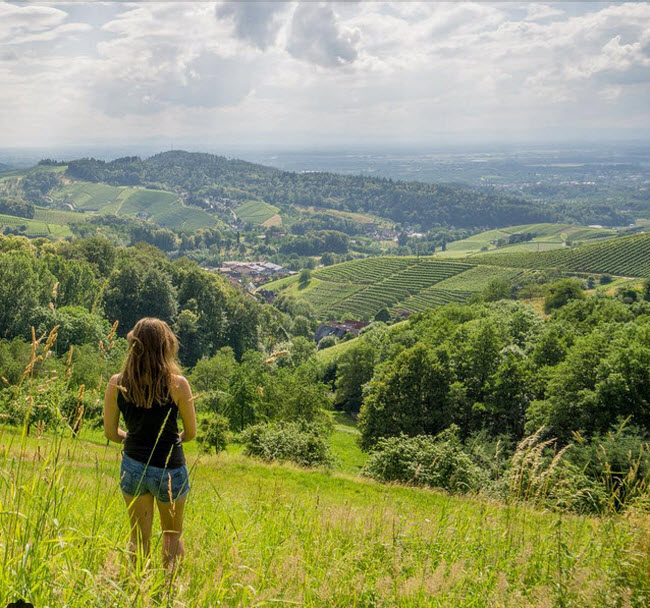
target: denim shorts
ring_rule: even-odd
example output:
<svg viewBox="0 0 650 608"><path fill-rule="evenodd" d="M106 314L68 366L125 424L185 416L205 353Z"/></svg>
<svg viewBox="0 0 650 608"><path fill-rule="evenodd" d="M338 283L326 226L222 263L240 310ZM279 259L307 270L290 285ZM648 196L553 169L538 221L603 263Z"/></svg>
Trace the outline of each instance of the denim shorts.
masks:
<svg viewBox="0 0 650 608"><path fill-rule="evenodd" d="M187 495L190 489L188 469L186 465L176 468L159 468L138 461L123 454L120 476L120 485L122 492L128 496L136 497L146 494L152 494L159 502L168 503L183 498Z"/></svg>

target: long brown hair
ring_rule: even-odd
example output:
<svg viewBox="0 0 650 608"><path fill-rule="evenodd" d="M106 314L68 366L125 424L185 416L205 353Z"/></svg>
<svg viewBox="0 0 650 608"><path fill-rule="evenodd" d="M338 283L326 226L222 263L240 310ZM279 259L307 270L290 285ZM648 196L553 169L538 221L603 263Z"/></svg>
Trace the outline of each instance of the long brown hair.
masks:
<svg viewBox="0 0 650 608"><path fill-rule="evenodd" d="M165 403L171 398L170 391L172 375L181 373L177 360L178 340L168 325L161 319L146 317L139 320L127 336L129 347L128 354L122 369L119 384L126 399L138 406L149 408L155 403Z"/></svg>

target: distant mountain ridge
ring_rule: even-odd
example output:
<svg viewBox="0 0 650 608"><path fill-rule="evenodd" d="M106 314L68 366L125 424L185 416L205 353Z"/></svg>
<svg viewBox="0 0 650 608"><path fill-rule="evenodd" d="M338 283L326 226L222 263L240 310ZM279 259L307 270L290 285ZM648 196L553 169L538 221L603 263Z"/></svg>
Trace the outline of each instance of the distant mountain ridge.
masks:
<svg viewBox="0 0 650 608"><path fill-rule="evenodd" d="M427 229L437 225L467 228L480 226L493 227L516 224L557 221L558 215L554 209L527 201L498 194L445 185L397 181L383 178L322 173L293 173L245 161L204 153L193 153L179 150L160 153L146 159L126 157L107 162L94 159L79 159L68 162L68 177L117 185L138 185L162 187L187 193L189 204L200 204L203 196L234 197L240 200L261 200L281 208L295 204L348 211L370 213Z"/></svg>

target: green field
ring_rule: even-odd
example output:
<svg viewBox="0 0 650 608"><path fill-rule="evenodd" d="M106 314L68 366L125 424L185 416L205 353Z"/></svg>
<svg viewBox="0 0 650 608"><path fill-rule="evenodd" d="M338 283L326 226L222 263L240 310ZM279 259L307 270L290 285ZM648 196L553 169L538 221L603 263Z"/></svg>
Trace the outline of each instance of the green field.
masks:
<svg viewBox="0 0 650 608"><path fill-rule="evenodd" d="M21 597L37 606L65 606L73 608L176 606L180 608L294 606L338 608L399 608L469 606L476 608L561 606L600 608L615 606L645 607L650 587L647 517L640 514L602 519L564 515L516 504L504 505L491 500L371 482L354 474L363 458L353 452L354 428L340 419L332 444L344 462L335 471L304 470L288 465L265 465L239 454L239 449L217 456L198 456L193 444L187 449L192 489L185 510L186 560L175 580L169 581L161 566L159 525L154 522L153 557L145 570L131 566L125 551L128 528L125 505L119 491L119 447L106 443L97 431L85 431L81 438L46 436L22 440L19 433L3 428L0 536L1 550L0 599L2 606Z"/></svg>
<svg viewBox="0 0 650 608"><path fill-rule="evenodd" d="M215 217L200 208L184 206L177 194L168 191L121 186L117 187L101 183L92 183L79 181L64 186L52 195L54 200L61 203L69 203L79 210L96 213L143 217L161 226L176 230L194 231L206 227L213 227L216 223Z"/></svg>
<svg viewBox="0 0 650 608"><path fill-rule="evenodd" d="M278 214L280 210L278 208L263 201L252 200L244 203L236 208L235 211L236 215L244 222L254 224L263 224Z"/></svg>
<svg viewBox="0 0 650 608"><path fill-rule="evenodd" d="M517 251L513 248L488 254L451 258L432 257L424 258L387 256L354 260L319 269L313 272L311 282L306 286L299 287L296 275L264 285L266 289L293 296L311 303L321 317L354 318L371 318L383 308L415 312L452 302L463 302L486 288L494 278L512 282L527 269L556 269L561 271L600 274L637 278L650 278L650 233L602 239L598 229L578 229L576 233L589 240L589 235L596 236L596 241L581 245L537 252ZM553 231L550 225L530 225L530 230L547 231L546 238L560 238L573 232Z"/></svg>
<svg viewBox="0 0 650 608"><path fill-rule="evenodd" d="M35 219L29 219L15 216L0 214L0 229L7 227L27 226L25 235L31 237L45 237L62 238L74 235L67 225L62 225L55 223L50 223L39 218L37 213Z"/></svg>
<svg viewBox="0 0 650 608"><path fill-rule="evenodd" d="M296 276L266 284L265 288L303 299L313 305L319 315L333 315L337 317L363 318L373 316L383 308L418 312L427 308L451 302L462 302L486 288L490 281L496 278L511 281L523 272L518 269L507 269L496 267L477 267L462 260L441 260L434 258L395 257L388 256L351 261L316 270L308 286L300 287Z"/></svg>
<svg viewBox="0 0 650 608"><path fill-rule="evenodd" d="M567 224L540 223L536 224L520 225L482 232L465 239L448 243L445 252L439 252L438 256L445 257L470 256L487 251L512 252L527 251L535 252L564 247L567 242L578 243L613 237L618 233L612 229L586 227ZM508 239L511 235L531 233L535 235L532 240L524 242L497 246L498 239Z"/></svg>
<svg viewBox="0 0 650 608"><path fill-rule="evenodd" d="M552 268L574 272L605 273L620 276L646 278L650 277L650 232L631 236L609 239L605 241L538 253L499 253L472 258L472 262L508 267L543 269Z"/></svg>

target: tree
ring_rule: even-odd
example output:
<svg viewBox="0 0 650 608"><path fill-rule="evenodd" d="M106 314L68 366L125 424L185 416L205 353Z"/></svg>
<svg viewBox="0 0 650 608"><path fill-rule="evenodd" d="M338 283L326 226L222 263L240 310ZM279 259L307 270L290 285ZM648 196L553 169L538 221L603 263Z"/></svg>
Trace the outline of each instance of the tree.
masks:
<svg viewBox="0 0 650 608"><path fill-rule="evenodd" d="M298 284L301 289L307 286L311 280L312 277L310 269L303 268L299 274Z"/></svg>
<svg viewBox="0 0 650 608"><path fill-rule="evenodd" d="M338 409L342 409L350 413L358 413L361 407L363 398L362 387L373 378L375 351L367 342L359 342L349 349L338 359L335 396L334 397L334 404Z"/></svg>
<svg viewBox="0 0 650 608"><path fill-rule="evenodd" d="M389 322L391 320L391 316L387 308L382 308L381 310L377 312L374 318L375 321L385 322Z"/></svg>
<svg viewBox="0 0 650 608"><path fill-rule="evenodd" d="M509 283L502 279L495 278L490 280L487 286L481 295L486 302L492 302L512 297L511 296L511 288Z"/></svg>
<svg viewBox="0 0 650 608"><path fill-rule="evenodd" d="M411 436L422 434L436 434L448 426L452 420L450 408L449 393L452 376L448 366L443 364L424 344L419 343L403 352L379 371L368 384L359 416L359 426L361 433L361 444L367 450L380 438L398 435L402 433Z"/></svg>
<svg viewBox="0 0 650 608"><path fill-rule="evenodd" d="M205 354L205 350L203 336L199 326L199 318L193 311L186 309L181 311L174 326L174 331L179 341L179 357L182 364L189 367L194 366L201 357Z"/></svg>
<svg viewBox="0 0 650 608"><path fill-rule="evenodd" d="M573 279L563 279L549 285L547 289L547 294L544 301L544 311L549 314L552 310L560 308L572 300L579 299L584 299L585 295L580 282Z"/></svg>

